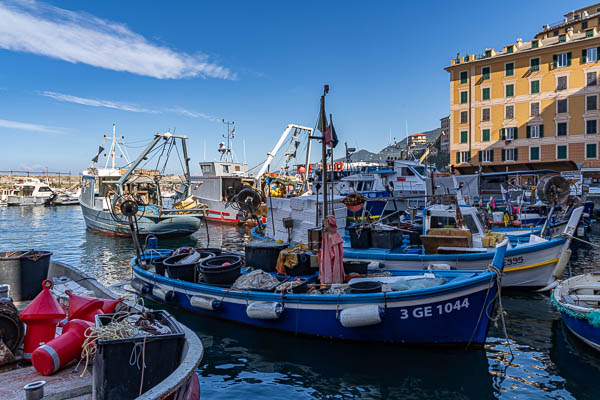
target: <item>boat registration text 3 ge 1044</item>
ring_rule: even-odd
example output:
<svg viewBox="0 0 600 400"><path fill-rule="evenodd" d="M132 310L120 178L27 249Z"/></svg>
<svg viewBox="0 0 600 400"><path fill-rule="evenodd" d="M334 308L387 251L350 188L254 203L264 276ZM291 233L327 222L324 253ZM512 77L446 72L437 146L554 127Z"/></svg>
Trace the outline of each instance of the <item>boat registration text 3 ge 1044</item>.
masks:
<svg viewBox="0 0 600 400"><path fill-rule="evenodd" d="M424 318L431 317L437 315L449 314L453 312L468 308L469 306L469 301L467 297L462 300L457 300L453 302L449 302L432 306L415 307L410 311L406 309L401 309L400 312L401 312L400 319L407 319L412 316L414 318Z"/></svg>

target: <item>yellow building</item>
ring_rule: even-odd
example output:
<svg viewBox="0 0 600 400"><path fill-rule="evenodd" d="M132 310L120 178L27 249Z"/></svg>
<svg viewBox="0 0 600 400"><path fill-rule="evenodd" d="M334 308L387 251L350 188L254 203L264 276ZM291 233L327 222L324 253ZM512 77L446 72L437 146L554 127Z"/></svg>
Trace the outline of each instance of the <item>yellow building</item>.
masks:
<svg viewBox="0 0 600 400"><path fill-rule="evenodd" d="M535 169L575 170L580 166L585 170L594 170L600 167L599 153L600 111L598 95L600 91L600 4L568 13L561 22L543 27L533 40L525 42L520 39L497 52L487 48L483 54L470 54L451 60L451 65L445 68L450 74L450 161L460 173L471 173L481 165L484 171L497 171Z"/></svg>

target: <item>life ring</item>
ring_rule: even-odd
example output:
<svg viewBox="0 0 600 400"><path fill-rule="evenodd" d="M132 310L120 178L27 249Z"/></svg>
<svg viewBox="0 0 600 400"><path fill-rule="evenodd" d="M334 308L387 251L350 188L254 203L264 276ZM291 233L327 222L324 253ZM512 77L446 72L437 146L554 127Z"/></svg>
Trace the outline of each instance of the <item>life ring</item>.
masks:
<svg viewBox="0 0 600 400"><path fill-rule="evenodd" d="M300 174L296 174L295 177L297 180L302 180L302 176Z"/></svg>
<svg viewBox="0 0 600 400"><path fill-rule="evenodd" d="M334 166L335 171L339 172L342 171L343 165L341 162L336 162L335 161Z"/></svg>
<svg viewBox="0 0 600 400"><path fill-rule="evenodd" d="M309 174L312 173L313 165L311 164L309 164L309 166L308 170Z"/></svg>

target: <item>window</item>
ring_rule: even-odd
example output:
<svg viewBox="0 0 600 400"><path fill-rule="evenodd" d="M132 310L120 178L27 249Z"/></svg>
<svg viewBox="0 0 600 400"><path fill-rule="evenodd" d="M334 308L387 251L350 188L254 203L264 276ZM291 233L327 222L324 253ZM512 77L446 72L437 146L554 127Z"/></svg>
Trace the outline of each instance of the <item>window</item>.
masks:
<svg viewBox="0 0 600 400"><path fill-rule="evenodd" d="M598 61L598 49L597 47L593 47L591 48L583 49L582 52L581 59L581 63L583 64L588 63L592 63Z"/></svg>
<svg viewBox="0 0 600 400"><path fill-rule="evenodd" d="M530 125L532 126L527 126L527 130L526 134L527 138L539 138L543 137L543 125Z"/></svg>
<svg viewBox="0 0 600 400"><path fill-rule="evenodd" d="M567 123L565 122L560 122L558 123L557 124L557 136L566 136L567 134Z"/></svg>
<svg viewBox="0 0 600 400"><path fill-rule="evenodd" d="M505 119L513 119L514 117L514 106L512 105L507 105L505 108Z"/></svg>
<svg viewBox="0 0 600 400"><path fill-rule="evenodd" d="M553 67L556 68L566 67L571 65L571 52L566 52L568 53L562 53L553 55Z"/></svg>
<svg viewBox="0 0 600 400"><path fill-rule="evenodd" d="M490 88L483 88L482 91L482 100L489 100L490 98Z"/></svg>
<svg viewBox="0 0 600 400"><path fill-rule="evenodd" d="M557 86L556 90L559 91L566 90L567 88L567 77L565 76L561 76L557 78Z"/></svg>
<svg viewBox="0 0 600 400"><path fill-rule="evenodd" d="M471 152L469 151L462 151L464 152L460 152L460 163L467 163L471 161Z"/></svg>
<svg viewBox="0 0 600 400"><path fill-rule="evenodd" d="M502 135L502 140L513 140L517 139L517 128L515 127L511 127L507 128L502 128L502 132L501 137Z"/></svg>
<svg viewBox="0 0 600 400"><path fill-rule="evenodd" d="M539 47L539 41L537 40L533 40L531 45L532 49L535 49Z"/></svg>
<svg viewBox="0 0 600 400"><path fill-rule="evenodd" d="M586 82L587 80L587 86L593 86L597 85L597 73L595 72L588 72Z"/></svg>
<svg viewBox="0 0 600 400"><path fill-rule="evenodd" d="M467 111L462 111L460 114L460 122L461 124L465 124L468 123L468 115Z"/></svg>
<svg viewBox="0 0 600 400"><path fill-rule="evenodd" d="M460 143L467 143L468 139L468 132L466 131L461 131L460 136Z"/></svg>
<svg viewBox="0 0 600 400"><path fill-rule="evenodd" d="M597 145L596 143L592 143L590 144L586 144L586 158L597 158Z"/></svg>
<svg viewBox="0 0 600 400"><path fill-rule="evenodd" d="M597 95L592 95L590 96L586 96L586 110L596 110L597 108Z"/></svg>
<svg viewBox="0 0 600 400"><path fill-rule="evenodd" d="M516 149L504 149L502 150L502 154L503 156L502 161L517 161L518 159L518 150Z"/></svg>
<svg viewBox="0 0 600 400"><path fill-rule="evenodd" d="M597 132L597 120L587 120L586 123L586 134L596 134Z"/></svg>
<svg viewBox="0 0 600 400"><path fill-rule="evenodd" d="M530 106L530 116L535 117L535 116L539 116L540 112L539 107L540 107L540 103L536 102L537 103L531 103Z"/></svg>
<svg viewBox="0 0 600 400"><path fill-rule="evenodd" d="M510 62L512 63L509 63L505 64L505 76L513 76L514 74L514 63Z"/></svg>
<svg viewBox="0 0 600 400"><path fill-rule="evenodd" d="M484 151L480 151L479 154L480 162L492 162L494 161L493 156L493 150L482 150Z"/></svg>
<svg viewBox="0 0 600 400"><path fill-rule="evenodd" d="M582 23L581 29L583 30L586 30L588 27L588 23L589 22L585 21L583 22Z"/></svg>
<svg viewBox="0 0 600 400"><path fill-rule="evenodd" d="M490 108L485 108L483 109L482 110L482 121L490 121Z"/></svg>
<svg viewBox="0 0 600 400"><path fill-rule="evenodd" d="M460 93L460 103L462 104L466 104L468 101L468 93L465 91L464 91Z"/></svg>
<svg viewBox="0 0 600 400"><path fill-rule="evenodd" d="M514 95L514 84L509 84L505 86L505 97L513 97Z"/></svg>
<svg viewBox="0 0 600 400"><path fill-rule="evenodd" d="M556 158L560 160L567 159L568 153L568 147L565 145L561 145L556 147L557 151Z"/></svg>
<svg viewBox="0 0 600 400"><path fill-rule="evenodd" d="M531 81L530 85L531 89L531 94L534 94L539 93L539 86L540 88L539 82L540 84L539 80L533 80L535 81Z"/></svg>
<svg viewBox="0 0 600 400"><path fill-rule="evenodd" d="M488 129L483 129L482 132L482 141L486 141L484 142L490 141L490 130Z"/></svg>
<svg viewBox="0 0 600 400"><path fill-rule="evenodd" d="M534 58L530 60L530 70L533 71L539 71L540 63L540 58Z"/></svg>
<svg viewBox="0 0 600 400"><path fill-rule="evenodd" d="M489 80L490 78L490 67L482 67L482 79L485 80Z"/></svg>
<svg viewBox="0 0 600 400"><path fill-rule="evenodd" d="M566 34L563 34L559 36L559 43L563 43L566 42Z"/></svg>
<svg viewBox="0 0 600 400"><path fill-rule="evenodd" d="M558 30L553 32L553 36L558 36L559 35L559 31Z"/></svg>
<svg viewBox="0 0 600 400"><path fill-rule="evenodd" d="M593 30L591 29L586 31L586 36L587 38L592 37L593 37Z"/></svg>
<svg viewBox="0 0 600 400"><path fill-rule="evenodd" d="M485 57L487 58L492 56L492 54L491 50L486 50L485 53Z"/></svg>
<svg viewBox="0 0 600 400"><path fill-rule="evenodd" d="M507 53L509 54L513 53L514 47L513 45L509 45L511 46L507 46Z"/></svg>
<svg viewBox="0 0 600 400"><path fill-rule="evenodd" d="M462 84L466 84L468 80L468 71L461 71L460 74L460 83Z"/></svg>
<svg viewBox="0 0 600 400"><path fill-rule="evenodd" d="M567 111L568 106L567 103L567 99L559 99L561 100L557 100L557 113L566 113Z"/></svg>
<svg viewBox="0 0 600 400"><path fill-rule="evenodd" d="M538 147L531 147L530 150L530 160L532 161L536 161L540 160L540 148Z"/></svg>

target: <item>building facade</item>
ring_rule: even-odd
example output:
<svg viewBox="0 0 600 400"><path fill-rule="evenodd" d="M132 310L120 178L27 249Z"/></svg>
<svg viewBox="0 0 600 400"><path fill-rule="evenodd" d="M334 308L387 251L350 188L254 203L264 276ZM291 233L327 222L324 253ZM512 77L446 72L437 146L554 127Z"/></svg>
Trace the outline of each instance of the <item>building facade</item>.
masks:
<svg viewBox="0 0 600 400"><path fill-rule="evenodd" d="M449 130L450 124L450 118L449 116L440 119L440 130L441 128L440 137L440 151L444 153L450 153L450 128Z"/></svg>
<svg viewBox="0 0 600 400"><path fill-rule="evenodd" d="M492 48L479 55L470 54L451 60L451 65L445 68L450 73L450 111L449 130L451 163L460 173L472 173L481 166L484 171L497 171L550 168L557 170L595 169L600 168L599 152L600 120L599 102L600 82L600 4L568 13L561 22L546 26L531 41L525 42L520 39L497 52Z"/></svg>
<svg viewBox="0 0 600 400"><path fill-rule="evenodd" d="M413 134L408 137L408 146L409 150L420 150L425 148L427 143L427 135L423 133L415 133L417 134Z"/></svg>

